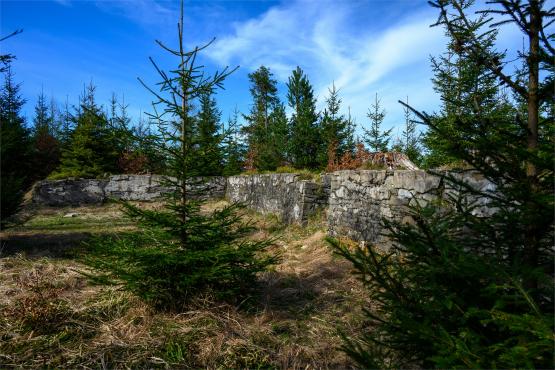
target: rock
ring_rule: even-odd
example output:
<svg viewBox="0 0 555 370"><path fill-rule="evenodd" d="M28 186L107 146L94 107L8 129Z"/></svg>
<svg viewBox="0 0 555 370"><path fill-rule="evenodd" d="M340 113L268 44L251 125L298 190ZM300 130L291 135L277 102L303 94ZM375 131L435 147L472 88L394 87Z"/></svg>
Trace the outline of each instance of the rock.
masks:
<svg viewBox="0 0 555 370"><path fill-rule="evenodd" d="M65 180L46 180L39 182L34 186L32 199L34 203L51 206L75 206L83 204L100 204L106 200L104 189L109 180L97 179L67 179Z"/></svg>
<svg viewBox="0 0 555 370"><path fill-rule="evenodd" d="M63 218L71 218L76 217L80 214L78 213L68 213L64 215Z"/></svg>

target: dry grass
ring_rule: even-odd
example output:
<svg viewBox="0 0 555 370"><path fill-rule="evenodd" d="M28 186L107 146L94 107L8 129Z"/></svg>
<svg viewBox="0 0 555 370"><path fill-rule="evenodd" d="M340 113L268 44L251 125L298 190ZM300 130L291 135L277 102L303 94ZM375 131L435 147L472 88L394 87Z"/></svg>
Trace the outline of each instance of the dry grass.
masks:
<svg viewBox="0 0 555 370"><path fill-rule="evenodd" d="M18 254L0 257L0 367L129 368L347 368L352 366L351 362L338 348L342 342L337 329L342 327L348 334L360 329L362 316L358 309L363 295L361 285L349 274L349 264L333 256L325 242L322 215L310 221L306 227L280 225L274 217L249 213L259 230L252 237L279 237L276 247L283 256L282 262L271 271L261 274L259 281L260 295L237 307L226 304L218 304L205 297L193 303L187 311L175 313L157 312L134 296L113 286L94 286L80 272L87 269L77 261L67 258L57 258ZM122 217L110 206L105 210L70 210L82 214L83 220L95 220L109 214L115 219ZM28 225L47 224L34 216ZM221 207L224 203L208 204L207 210ZM39 217L58 217L60 209L49 216L44 212ZM36 233L22 226L17 232Z"/></svg>

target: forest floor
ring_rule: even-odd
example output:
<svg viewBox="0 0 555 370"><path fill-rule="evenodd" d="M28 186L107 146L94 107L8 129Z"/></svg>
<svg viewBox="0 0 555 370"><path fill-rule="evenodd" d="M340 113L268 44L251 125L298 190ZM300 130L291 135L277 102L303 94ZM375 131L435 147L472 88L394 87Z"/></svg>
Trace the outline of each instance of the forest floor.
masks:
<svg viewBox="0 0 555 370"><path fill-rule="evenodd" d="M276 217L264 216L251 212L246 216L258 226L252 238L277 237L274 251L282 255L281 263L258 276L259 292L249 309L202 299L181 312L159 312L119 286L94 285L85 274L92 272L80 260L87 238L96 234L107 234L133 230L135 226L122 213L117 205L70 208L27 208L20 215L20 223L0 233L0 368L18 367L39 368L273 368L348 368L354 365L340 349L342 342L340 331L348 335L360 331L364 324L361 308L365 304L363 288L350 272L350 264L333 254L326 242L323 215L315 216L306 226L282 225ZM207 211L223 205L222 201L206 204Z"/></svg>

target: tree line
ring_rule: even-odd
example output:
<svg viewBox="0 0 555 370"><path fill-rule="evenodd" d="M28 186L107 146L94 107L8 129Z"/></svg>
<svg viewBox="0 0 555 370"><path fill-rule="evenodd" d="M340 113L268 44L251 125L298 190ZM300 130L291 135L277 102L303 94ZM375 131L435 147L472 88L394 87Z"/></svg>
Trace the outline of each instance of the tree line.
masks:
<svg viewBox="0 0 555 370"><path fill-rule="evenodd" d="M447 149L450 140L455 137L462 143L470 141L454 126L454 120L471 116L479 110L481 116L502 119L525 109L521 98L508 92L484 66L476 67L467 63L460 55L458 42L452 38L445 53L431 59L434 87L441 97L442 106L431 118L434 124L449 132L449 140L431 130L419 130L414 114L405 105L403 128L400 137L393 138L392 129L382 129L386 113L377 92L367 112L367 122L362 125L361 136L356 135L356 124L350 114L344 114L339 90L333 84L328 90L323 111L317 111L313 86L305 72L299 67L293 70L287 82L286 102L280 101L276 79L268 67L262 66L248 75L250 84L251 106L249 113L234 112L224 123L213 92L206 92L199 96L191 133L191 148L196 154L196 167L190 170L199 176L232 175L248 170L271 171L284 166L292 169L326 170L347 169L363 165L369 153L393 151L403 153L418 166L428 168L465 166L464 162L450 155ZM16 83L12 65L14 55L4 55L2 60L4 81L0 94L2 126L3 218L15 211L25 190L34 182L42 178L97 177L115 173L164 173L168 159L156 149L159 135L147 118L133 123L127 112L128 106L114 95L106 105L97 103L94 84L86 85L75 107L66 103L61 107L41 92L38 97L31 122L27 122L21 111L26 101L20 94L20 84ZM496 33L490 33L481 41L488 52L495 47ZM287 108L292 112L288 117Z"/></svg>

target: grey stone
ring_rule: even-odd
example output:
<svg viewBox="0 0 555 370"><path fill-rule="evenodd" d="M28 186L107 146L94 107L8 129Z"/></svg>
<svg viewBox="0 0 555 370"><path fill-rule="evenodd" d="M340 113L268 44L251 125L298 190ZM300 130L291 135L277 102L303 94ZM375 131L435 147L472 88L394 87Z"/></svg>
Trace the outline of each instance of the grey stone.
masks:
<svg viewBox="0 0 555 370"><path fill-rule="evenodd" d="M161 198L171 190L163 184L163 177L156 175L115 175L105 179L81 179L49 180L38 182L33 188L33 203L51 206L73 206L85 204L100 204L110 199L116 199L134 201L154 201ZM226 182L226 177L204 177L206 178L191 179L186 188L190 191L193 198L205 199L212 198L223 198L225 194Z"/></svg>

